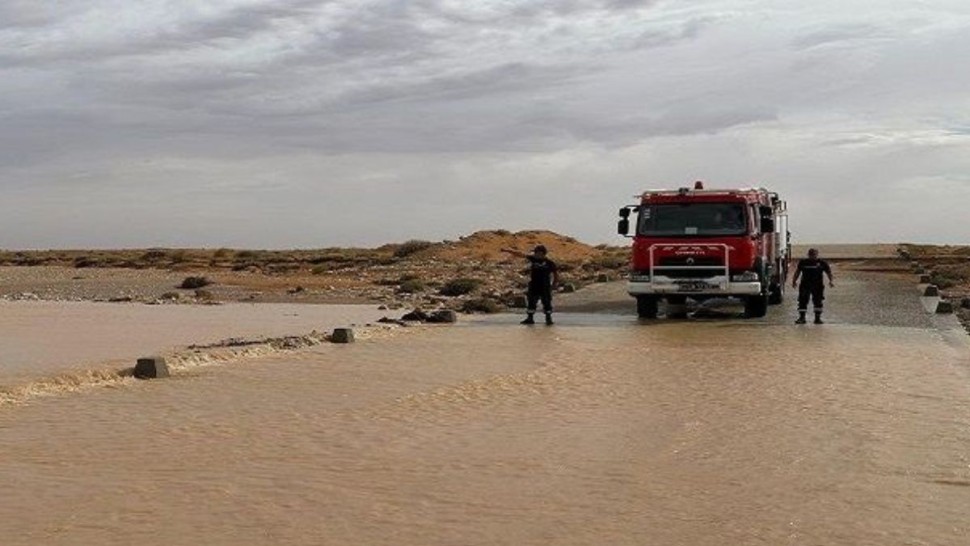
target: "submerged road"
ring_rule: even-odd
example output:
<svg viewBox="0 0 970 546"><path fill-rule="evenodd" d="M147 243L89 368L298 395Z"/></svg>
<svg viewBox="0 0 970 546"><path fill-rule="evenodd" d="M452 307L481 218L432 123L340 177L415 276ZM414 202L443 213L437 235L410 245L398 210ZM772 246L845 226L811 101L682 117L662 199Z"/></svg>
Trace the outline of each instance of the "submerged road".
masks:
<svg viewBox="0 0 970 546"><path fill-rule="evenodd" d="M342 347L322 347L292 355L203 370L192 376L46 400L0 414L0 525L3 544L157 544L618 545L960 545L970 537L970 347L955 325L926 315L908 278L840 271L825 326L795 327L790 303L755 321L731 318L638 322L620 286L602 285L564 301L557 327L520 327L511 315Z"/></svg>

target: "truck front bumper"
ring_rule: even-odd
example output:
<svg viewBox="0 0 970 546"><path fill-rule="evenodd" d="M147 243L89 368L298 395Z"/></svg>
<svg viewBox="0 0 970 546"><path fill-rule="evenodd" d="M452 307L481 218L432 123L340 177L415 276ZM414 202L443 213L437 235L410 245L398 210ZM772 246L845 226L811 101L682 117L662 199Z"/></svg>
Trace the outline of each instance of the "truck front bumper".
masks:
<svg viewBox="0 0 970 546"><path fill-rule="evenodd" d="M762 293L761 283L757 281L747 282L733 282L723 276L705 279L676 279L660 276L656 276L650 281L631 280L628 284L628 292L631 296L650 295L671 295L721 297L736 297L758 295Z"/></svg>

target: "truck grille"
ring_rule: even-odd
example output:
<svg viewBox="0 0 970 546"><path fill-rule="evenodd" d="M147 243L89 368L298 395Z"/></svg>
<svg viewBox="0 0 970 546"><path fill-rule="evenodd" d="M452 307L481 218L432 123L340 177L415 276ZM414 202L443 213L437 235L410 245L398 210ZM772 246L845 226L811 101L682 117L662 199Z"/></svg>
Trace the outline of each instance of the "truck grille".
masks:
<svg viewBox="0 0 970 546"><path fill-rule="evenodd" d="M662 268L655 271L657 275L678 279L686 278L707 279L724 274L724 257L698 256L672 256L670 257L663 257L658 260L657 266ZM704 267L708 269L690 269ZM685 269L678 269L681 265Z"/></svg>
<svg viewBox="0 0 970 546"><path fill-rule="evenodd" d="M658 266L715 266L724 267L724 257L692 256L677 256L675 257L663 257L659 259ZM692 259L694 263L687 263Z"/></svg>

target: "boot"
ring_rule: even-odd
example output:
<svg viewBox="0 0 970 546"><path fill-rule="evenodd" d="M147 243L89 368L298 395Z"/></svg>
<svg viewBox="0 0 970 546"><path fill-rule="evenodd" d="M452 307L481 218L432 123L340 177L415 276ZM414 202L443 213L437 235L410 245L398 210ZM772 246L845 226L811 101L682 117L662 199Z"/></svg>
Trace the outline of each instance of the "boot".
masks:
<svg viewBox="0 0 970 546"><path fill-rule="evenodd" d="M545 324L549 326L553 325L554 324L551 313L546 313L545 318Z"/></svg>
<svg viewBox="0 0 970 546"><path fill-rule="evenodd" d="M816 312L815 315L814 324L820 325L824 323L821 317L823 313L819 312Z"/></svg>
<svg viewBox="0 0 970 546"><path fill-rule="evenodd" d="M797 324L806 324L806 313L801 311L799 313L799 318L794 322Z"/></svg>
<svg viewBox="0 0 970 546"><path fill-rule="evenodd" d="M534 318L532 313L527 314L527 318L523 320L520 324L527 325L531 325L535 324Z"/></svg>

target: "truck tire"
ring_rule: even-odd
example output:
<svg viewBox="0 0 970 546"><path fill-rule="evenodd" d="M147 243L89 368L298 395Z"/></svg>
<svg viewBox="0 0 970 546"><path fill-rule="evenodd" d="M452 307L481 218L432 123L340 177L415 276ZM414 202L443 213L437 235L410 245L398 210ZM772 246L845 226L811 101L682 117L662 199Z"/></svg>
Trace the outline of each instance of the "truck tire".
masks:
<svg viewBox="0 0 970 546"><path fill-rule="evenodd" d="M748 297L744 300L744 305L745 309L744 313L746 318L759 318L764 317L767 313L769 298L768 294L762 294Z"/></svg>
<svg viewBox="0 0 970 546"><path fill-rule="evenodd" d="M782 284L773 281L769 288L769 292L768 301L769 305L778 305L783 303L784 297L784 289Z"/></svg>
<svg viewBox="0 0 970 546"><path fill-rule="evenodd" d="M659 300L655 297L649 296L636 296L637 306L637 313L639 318L648 319L656 319L658 315Z"/></svg>

